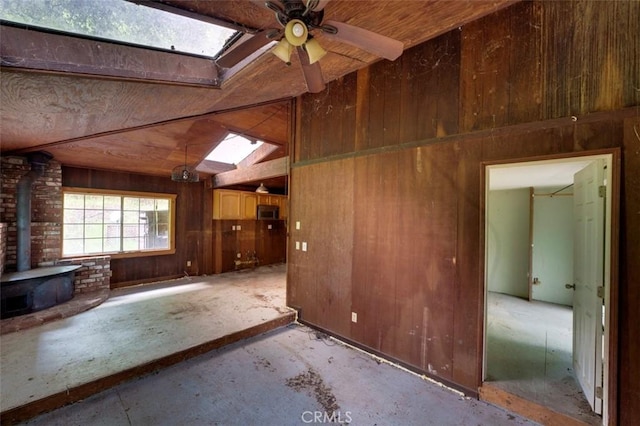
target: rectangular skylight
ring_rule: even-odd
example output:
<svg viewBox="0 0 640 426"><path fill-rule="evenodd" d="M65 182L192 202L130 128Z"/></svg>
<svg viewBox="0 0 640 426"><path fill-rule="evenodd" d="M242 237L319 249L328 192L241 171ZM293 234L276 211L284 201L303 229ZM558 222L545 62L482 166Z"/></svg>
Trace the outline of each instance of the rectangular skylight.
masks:
<svg viewBox="0 0 640 426"><path fill-rule="evenodd" d="M90 37L110 40L123 43L209 57L215 57L222 49L226 42L236 34L236 30L123 0L0 0L0 9L2 13L2 20Z"/></svg>
<svg viewBox="0 0 640 426"><path fill-rule="evenodd" d="M253 141L239 135L231 133L223 140L214 149L206 158L207 160L220 162L230 164L237 164L243 160L260 146L262 145L263 141Z"/></svg>

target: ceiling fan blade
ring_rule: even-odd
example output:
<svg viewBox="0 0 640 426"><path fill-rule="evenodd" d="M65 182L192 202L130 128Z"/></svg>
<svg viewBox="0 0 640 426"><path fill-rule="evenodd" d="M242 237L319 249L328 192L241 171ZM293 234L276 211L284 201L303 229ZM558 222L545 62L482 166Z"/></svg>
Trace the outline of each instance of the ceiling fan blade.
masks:
<svg viewBox="0 0 640 426"><path fill-rule="evenodd" d="M315 12L317 12L323 10L329 2L331 0L317 0L317 4L311 10ZM307 2L310 1L312 0L307 0Z"/></svg>
<svg viewBox="0 0 640 426"><path fill-rule="evenodd" d="M249 56L274 40L266 35L272 35L274 30L268 29L257 32L253 35L246 34L237 42L235 48L234 46L215 61L221 67L226 68L230 68L237 64ZM241 39L246 38L244 41Z"/></svg>
<svg viewBox="0 0 640 426"><path fill-rule="evenodd" d="M337 28L337 33L333 34L326 32L322 33L327 38L353 45L375 55L392 61L398 58L402 53L405 45L399 41L365 29L341 22L333 21L325 21L324 24Z"/></svg>
<svg viewBox="0 0 640 426"><path fill-rule="evenodd" d="M309 92L312 93L317 93L322 92L325 88L324 78L323 78L319 62L315 62L314 64L310 64L309 58L307 53L303 47L297 47L297 51L299 56L305 81Z"/></svg>

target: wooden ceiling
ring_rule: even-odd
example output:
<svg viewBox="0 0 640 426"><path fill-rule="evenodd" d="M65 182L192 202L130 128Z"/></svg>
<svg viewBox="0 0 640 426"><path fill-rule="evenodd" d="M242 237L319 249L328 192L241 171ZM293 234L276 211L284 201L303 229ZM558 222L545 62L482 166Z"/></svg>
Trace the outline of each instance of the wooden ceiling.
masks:
<svg viewBox="0 0 640 426"><path fill-rule="evenodd" d="M20 154L36 150L48 150L64 165L169 176L173 168L184 163L185 145L189 145L187 163L198 164L202 175L211 175L224 170L202 161L228 132L236 132L273 143L278 149L258 161L270 160L288 155L291 127L292 99L307 92L297 56L293 56L291 67L267 52L240 69L229 70L212 68L211 75L221 77L221 85L147 80L144 73L121 75L99 71L105 69L104 62L89 72L59 65L70 58L58 55L61 41L32 44L33 49L25 49L25 37L20 37L21 46L11 46L4 33L1 40L2 52L0 155ZM363 1L332 0L326 5L324 18L355 25L400 40L406 49L509 5L514 0L476 1ZM277 28L274 14L258 0L166 0L165 4L199 14L222 19L253 29ZM314 33L321 45L329 52L320 62L324 81L330 82L380 59L364 51ZM105 63L123 68L116 46L114 56ZM56 61L58 66L47 69L37 64ZM10 48L18 49L23 58L18 62ZM190 70L178 59L174 69ZM36 51L30 58L24 51ZM167 53L171 59L180 56Z"/></svg>

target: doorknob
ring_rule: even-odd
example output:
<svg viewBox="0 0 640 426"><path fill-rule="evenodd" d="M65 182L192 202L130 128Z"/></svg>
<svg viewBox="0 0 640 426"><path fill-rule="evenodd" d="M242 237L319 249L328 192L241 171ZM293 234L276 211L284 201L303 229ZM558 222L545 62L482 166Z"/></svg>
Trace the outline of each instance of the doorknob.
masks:
<svg viewBox="0 0 640 426"><path fill-rule="evenodd" d="M565 288L567 289L571 289L575 290L576 288L575 282L574 284L565 284Z"/></svg>

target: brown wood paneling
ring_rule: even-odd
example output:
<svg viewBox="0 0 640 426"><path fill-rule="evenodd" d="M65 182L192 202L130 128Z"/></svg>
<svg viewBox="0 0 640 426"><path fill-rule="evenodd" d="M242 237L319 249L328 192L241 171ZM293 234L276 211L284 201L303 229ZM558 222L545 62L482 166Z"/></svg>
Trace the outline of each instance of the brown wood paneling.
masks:
<svg viewBox="0 0 640 426"><path fill-rule="evenodd" d="M456 189L457 216L456 255L455 259L456 279L454 302L455 307L453 325L454 344L452 381L470 390L476 389L481 380L481 371L482 351L481 342L483 325L484 287L484 258L480 255L483 242L481 214L485 208L481 197L483 182L481 178L482 143L478 140L471 140L456 145L457 159L457 166L455 171Z"/></svg>
<svg viewBox="0 0 640 426"><path fill-rule="evenodd" d="M399 218L399 212L397 208L397 183L398 160L397 152L385 155L356 158L354 189L353 197L357 200L354 222L353 299L354 310L358 315L358 324L362 329L362 343L376 350L393 353L395 345L395 296L396 284L395 269L397 254L395 248L398 242L397 229Z"/></svg>
<svg viewBox="0 0 640 426"><path fill-rule="evenodd" d="M637 100L634 93L638 86L640 71L638 42L640 6L637 2L600 2L578 1L545 3L542 12L543 48L541 58L544 68L543 104L544 110L543 118L551 118L612 109L636 104Z"/></svg>
<svg viewBox="0 0 640 426"><path fill-rule="evenodd" d="M286 234L285 221L281 220L259 220L256 224L255 248L257 256L261 265L268 265L278 263L282 263L286 261ZM268 228L270 224L271 229Z"/></svg>
<svg viewBox="0 0 640 426"><path fill-rule="evenodd" d="M539 119L541 97L540 90L540 24L538 6L532 2L523 2L469 24L464 28L462 46L461 81L461 131L470 131L482 129L501 127L508 124Z"/></svg>
<svg viewBox="0 0 640 426"><path fill-rule="evenodd" d="M637 89L639 32L625 13L638 17L637 4L582 2L525 2L405 52L400 63L391 65L383 60L357 73L354 154L343 153L340 160L310 156L294 165L292 177L292 205L304 219L314 218L303 232L321 236L327 220L313 214L314 201L310 191L321 177L335 185L328 198L339 206L353 195L353 226L342 222L333 227L353 236L351 295L352 311L358 313L358 323L352 323L346 338L449 382L473 395L481 382L484 266L482 170L483 162L532 160L551 155L571 155L618 147L630 137L637 138L630 126L623 135L623 120L633 116L634 111L623 107L640 104ZM621 225L620 282L620 353L628 352L620 366L626 378L620 387L620 418L628 422L639 415L631 405L638 395L638 370L630 357L639 350L632 336L637 334L633 307L640 302L636 283L630 279L637 251L633 235L639 229L634 200L624 208ZM342 335L322 318L334 311L342 317L342 306L327 304L330 285L321 279L333 246L328 241L317 255L321 261L314 265L292 254L289 265L289 285L310 322ZM635 195L640 165L636 165L637 142L625 142L624 186ZM330 176L338 164L353 159L353 191L343 191ZM319 116L301 144L314 140L316 130L332 124ZM301 116L312 114L315 95L302 97ZM615 71L627 77L621 95L613 88ZM390 133L398 136L385 139L386 123L397 120ZM580 27L595 22L594 33L587 36ZM399 83L388 75L391 69L402 75ZM600 46L601 52L592 55L586 46ZM627 39L627 51L621 49L621 39ZM618 19L619 28L604 22Z"/></svg>
<svg viewBox="0 0 640 426"><path fill-rule="evenodd" d="M368 98L369 104L367 108L368 112L368 122L369 126L368 135L368 139L363 140L363 148L374 148L384 146L384 101L385 67L386 63L383 61L373 64L370 68L369 79Z"/></svg>
<svg viewBox="0 0 640 426"><path fill-rule="evenodd" d="M353 237L353 223L356 217L353 207L353 195L354 175L353 158L328 164L326 163L309 168L306 172L311 174L314 184L314 191L312 215L306 224L310 229L308 236L308 252L301 252L301 256L308 257L315 264L324 265L322 273L317 276L316 302L318 306L318 325L330 329L343 336L348 336L351 328L351 297Z"/></svg>
<svg viewBox="0 0 640 426"><path fill-rule="evenodd" d="M638 263L640 258L640 121L640 116L628 119L624 121L623 164L623 172L621 216L620 243L621 248L620 259L620 277L619 296L620 304L619 337L620 341L619 352L619 384L618 388L619 402L618 407L621 425L631 424L640 418L640 407L637 402L640 397L640 366L637 361L640 357L640 345L637 340L640 333L640 324L638 310L640 303L640 276L638 272Z"/></svg>

